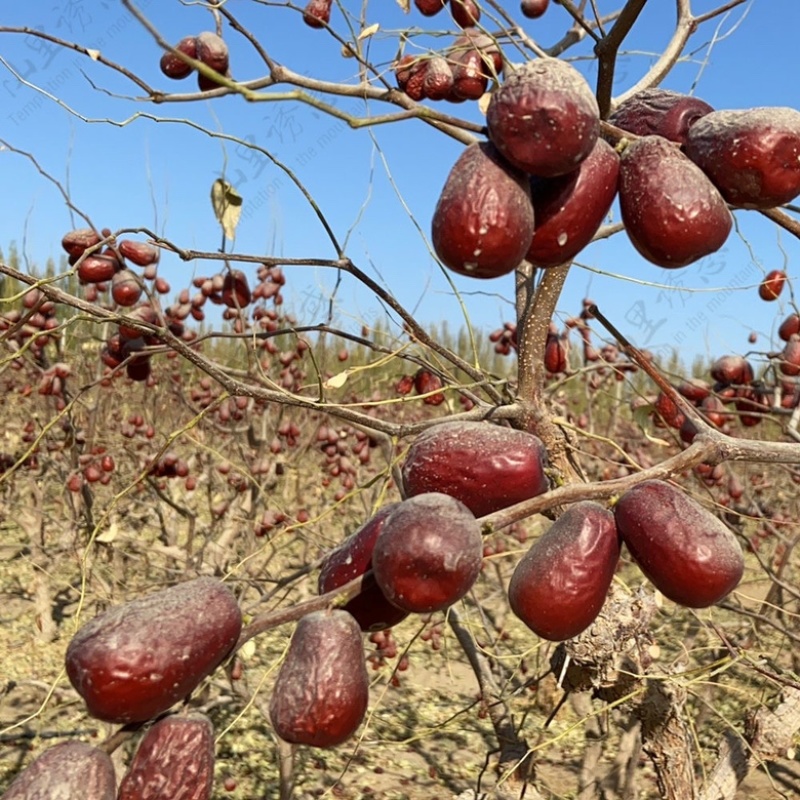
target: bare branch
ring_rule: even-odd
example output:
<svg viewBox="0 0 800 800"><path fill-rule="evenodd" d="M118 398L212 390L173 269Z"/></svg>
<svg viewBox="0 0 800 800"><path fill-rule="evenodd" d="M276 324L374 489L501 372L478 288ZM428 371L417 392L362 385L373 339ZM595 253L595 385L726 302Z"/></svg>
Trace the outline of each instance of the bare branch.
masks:
<svg viewBox="0 0 800 800"><path fill-rule="evenodd" d="M0 26L0 33L21 34L38 38L48 41L60 47L74 51L86 56L95 62L100 63L122 74L141 89L151 96L157 95L156 90L152 89L147 83L125 67L104 57L100 51L90 49L78 44L47 33L36 28L7 26Z"/></svg>
<svg viewBox="0 0 800 800"><path fill-rule="evenodd" d="M771 220L800 240L800 221L795 220L790 217L784 212L777 208L771 209L761 209L760 213L767 218Z"/></svg>
<svg viewBox="0 0 800 800"><path fill-rule="evenodd" d="M595 53L598 58L598 75L596 92L601 118L606 118L611 110L611 102L613 82L617 55L620 47L644 7L646 0L628 0L621 12L609 34L602 38L595 46Z"/></svg>

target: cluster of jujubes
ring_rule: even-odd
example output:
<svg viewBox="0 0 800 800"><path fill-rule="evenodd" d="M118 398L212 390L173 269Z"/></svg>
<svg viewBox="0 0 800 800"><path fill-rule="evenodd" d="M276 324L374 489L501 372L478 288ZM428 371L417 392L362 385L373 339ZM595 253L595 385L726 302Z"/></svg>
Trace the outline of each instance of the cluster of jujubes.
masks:
<svg viewBox="0 0 800 800"><path fill-rule="evenodd" d="M102 294L109 293L112 307L126 313L134 321L152 325L158 322L157 310L147 296L152 292L163 295L171 291L168 282L158 275L159 249L150 244L129 239L115 240L110 230L106 228L99 232L90 228L70 230L62 239L62 246L84 290L85 299L96 303ZM113 370L124 363L127 376L133 381L147 381L151 374L150 354L147 348L161 343L157 337L145 334L133 325L120 325L117 330L106 342L101 353L101 359L106 367ZM178 320L169 320L173 335L192 337ZM141 267L141 273L134 270Z"/></svg>
<svg viewBox="0 0 800 800"><path fill-rule="evenodd" d="M511 272L525 259L543 269L570 261L591 242L617 196L625 229L636 250L649 261L664 268L683 267L722 248L733 226L730 207L768 209L790 201L800 193L800 112L786 108L763 108L740 111L716 111L702 100L663 89L642 91L616 109L609 118L610 126L602 127L597 102L585 79L571 66L555 59L537 59L517 67L492 94L485 114L489 141L471 144L452 167L432 217L432 241L441 262L457 273L487 279ZM774 299L781 289L780 275L771 275L760 291L764 299Z"/></svg>
<svg viewBox="0 0 800 800"><path fill-rule="evenodd" d="M497 79L503 70L503 59L499 48L491 37L473 27L465 27L461 35L457 36L451 45L441 52L422 55L405 55L395 63L394 70L398 88L415 101L426 99L437 101L442 100L454 103L480 99L486 92L490 82Z"/></svg>
<svg viewBox="0 0 800 800"><path fill-rule="evenodd" d="M623 493L611 511L592 501L574 504L538 539L518 563L509 586L509 600L514 613L542 638L558 641L574 637L590 626L601 610L617 567L622 542L645 574L665 596L684 606L702 608L718 602L737 586L742 576L744 565L742 551L734 535L722 521L687 496L683 490L663 481L651 480L639 484Z"/></svg>
<svg viewBox="0 0 800 800"><path fill-rule="evenodd" d="M463 31L450 46L432 53L418 56L405 55L394 66L398 88L414 100L444 100L455 103L480 99L487 91L490 81L498 80L503 71L503 57L497 43L480 27L481 9L474 0L415 0L416 9L425 17L433 17L449 5L452 20ZM543 16L550 0L522 0L521 11L524 16L534 18Z"/></svg>
<svg viewBox="0 0 800 800"><path fill-rule="evenodd" d="M167 716L154 723L141 739L129 766L118 787L113 763L109 755L98 747L79 741L64 742L47 749L16 778L3 795L3 800L53 800L57 798L81 798L85 800L156 800L160 798L180 798L184 800L211 800L215 759L212 723L205 715L195 713L187 716Z"/></svg>
<svg viewBox="0 0 800 800"><path fill-rule="evenodd" d="M384 630L412 614L444 609L468 593L478 575L482 544L476 519L545 493L549 488L546 452L537 436L486 422L444 422L421 434L408 450L401 472L407 500L386 506L323 560L319 585L320 592L332 590L361 575L365 577L361 592L344 606L363 631ZM739 584L744 566L741 547L726 525L672 484L652 479L628 489L609 509L593 501L571 505L519 561L508 588L510 607L539 637L558 641L574 637L590 626L602 608L619 561L623 543L647 577L668 599L698 609L720 601Z"/></svg>
<svg viewBox="0 0 800 800"><path fill-rule="evenodd" d="M235 597L223 582L210 578L198 578L113 607L86 623L72 638L66 652L66 670L70 681L84 701L90 714L98 719L119 724L142 723L157 718L189 694L232 652L242 628L242 615ZM67 742L48 749L15 779L3 796L5 800L65 797L80 797L89 800L133 800L161 797L181 797L187 800L210 800L214 774L213 725L205 715L195 713L162 717L144 735L117 789L113 762L104 750L79 742Z"/></svg>
<svg viewBox="0 0 800 800"><path fill-rule="evenodd" d="M441 52L400 58L393 66L398 87L409 99L460 102L482 98L493 80L497 85L486 107L486 139L466 147L447 178L432 218L432 243L441 262L456 273L486 279L510 273L524 261L544 270L569 262L590 244L616 199L630 242L645 259L664 268L684 267L722 247L732 228L731 208L770 209L800 194L800 112L777 108L718 112L702 100L659 89L641 92L614 110L605 124L593 91L574 66L544 57L510 69L497 42L478 28L481 11L475 0L414 0L419 13L432 17L448 6L461 34ZM477 589L493 514L545 495L552 489L546 446L538 436L489 421L451 421L433 424L413 441L399 470L402 500L385 505L320 560L317 591L331 596L330 607L300 617L273 686L267 709L276 735L293 744L332 748L351 738L363 722L370 697L363 636L392 653L390 629L409 617L445 611ZM210 799L214 772L213 726L203 714L170 713L234 654L242 639L243 618L237 598L223 581L203 576L113 607L83 625L65 648L66 674L91 716L108 723L148 727L117 790L111 759L100 749L73 742L52 748L21 773L4 796L7 800L58 795L123 800L153 796ZM664 597L689 608L704 608L723 600L740 582L744 567L742 549L725 523L670 482L649 479L633 485L607 505L591 501L570 504L518 561L507 588L509 606L524 624L543 639L561 641L581 634L598 619L624 550ZM244 271L231 268L198 278L163 313L152 295L170 290L157 274L159 248L86 228L66 233L62 244L90 302L107 290L121 321L102 347L101 361L112 372L124 364L131 380L149 378L150 350L175 336L193 341L183 322L203 320L205 303L221 306L235 333L257 332L259 347L281 364L281 387L297 390L308 342L296 336L290 349L280 351L272 335L280 331L282 269L260 265L253 290ZM746 359L727 355L712 366L713 388L688 383L677 390L715 426L726 425L726 405L734 403L743 425L760 418L762 392ZM326 458L323 487L336 477L342 485L337 501L356 488L356 462L366 465L376 444L366 430L320 425L312 443ZM196 71L190 59L229 77L228 45L214 32L182 39L161 61L162 74L178 81ZM800 369L800 316L792 314L779 329L786 346L773 358L797 406ZM27 338L48 335L54 306L37 288L24 297L27 316L0 319L0 330L17 325ZM201 409L215 405L218 423L242 420L250 406L246 397L220 399L209 377L186 396ZM401 396L414 391L431 407L447 402L449 387L426 366L395 386ZM110 454L95 448L80 458L69 489L104 481L116 468ZM145 474L160 487L173 477L195 486L188 462L167 451L151 462ZM547 335L543 366L553 375L568 370L566 336L552 323ZM661 395L652 410L688 442L696 432L672 396ZM570 325L580 331L586 362L618 359L618 349L595 350L589 337L590 300ZM59 396L70 369L59 362L42 371L40 394ZM333 0L308 0L301 17L312 28L328 27ZM271 454L297 446L302 427L287 418L276 429ZM787 275L775 270L764 277L758 293L766 302L779 298ZM511 353L519 343L512 323L491 334L498 353ZM238 492L251 484L226 462L215 467ZM520 13L533 20L545 13L549 0L521 0ZM121 435L154 437L140 416L128 418ZM263 537L288 518L268 509L255 533ZM360 579L360 588L336 608L336 590ZM220 85L210 76L198 73L201 91ZM251 475L267 474L274 466L265 459ZM435 626L426 635L438 646Z"/></svg>
<svg viewBox="0 0 800 800"><path fill-rule="evenodd" d="M45 296L40 289L32 288L22 296L22 309L13 309L0 315L0 336L13 343L13 348L20 351L29 346L37 359L41 358L42 350L57 338L57 329L59 324L56 314L56 304ZM55 394L57 396L61 394L51 382L48 391L39 393ZM18 362L12 360L12 367Z"/></svg>
<svg viewBox="0 0 800 800"><path fill-rule="evenodd" d="M536 435L485 422L448 422L438 423L417 437L408 450L401 470L404 500L384 506L322 560L318 582L319 593L331 592L360 577L361 589L337 611L308 616L297 626L269 708L277 733L288 741L316 746L335 746L353 735L362 722L368 698L360 633L386 632L410 615L442 611L469 594L478 579L485 548L480 518L550 491L546 448ZM743 574L743 556L737 540L722 522L676 487L664 481L647 481L628 490L609 509L593 501L574 504L537 540L516 567L508 589L510 607L538 636L559 641L578 635L592 624L603 606L624 545L645 574L668 599L697 609L718 602L734 589ZM326 654L335 651L345 657L345 669L333 669Z"/></svg>
<svg viewBox="0 0 800 800"><path fill-rule="evenodd" d="M194 72L194 68L190 62L181 57L181 54L201 62L215 73L225 77L230 77L229 64L229 51L226 43L217 33L205 31L195 36L184 37L176 44L174 50L165 52L160 61L160 69L165 76L175 80L185 79ZM213 77L197 72L198 88L203 91L219 88L219 84Z"/></svg>

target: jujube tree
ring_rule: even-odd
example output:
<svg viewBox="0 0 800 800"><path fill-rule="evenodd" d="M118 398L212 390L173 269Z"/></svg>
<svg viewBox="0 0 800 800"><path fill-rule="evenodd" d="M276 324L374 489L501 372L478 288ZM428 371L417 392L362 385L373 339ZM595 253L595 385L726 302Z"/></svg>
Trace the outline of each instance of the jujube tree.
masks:
<svg viewBox="0 0 800 800"><path fill-rule="evenodd" d="M19 772L3 796L51 797L58 787L85 786L91 800L113 796L107 754L128 748L118 798L209 797L236 790L236 779L214 780L213 729L220 748L237 735L237 715L252 707L277 748L273 796L292 797L308 748L345 748L359 758L377 722L375 708L428 644L443 665L460 658L474 673L476 702L452 718L487 721L495 745L476 755L464 796L547 797L536 770L558 739L549 726L567 712L586 735L575 783L581 797L632 797L645 753L655 793L664 798L732 798L752 766L787 755L800 722L796 659L798 580L792 563L799 457L800 314L779 304L779 346L759 355L726 353L692 379L637 345L620 321L587 297L573 317L556 311L568 272L595 241L626 236L640 258L670 275L724 248L742 211L761 214L785 234L800 238L800 111L789 108L716 109L705 99L659 87L691 38L743 3L736 0L695 15L688 0L676 0L677 24L661 58L615 99L615 68L646 0L605 10L583 2L405 1L406 29L382 29L385 6L339 2L204 4L205 26L170 39L144 11L123 0L129 17L146 34L160 83L53 29L0 28L87 57L98 74L125 80L152 118L233 143L272 162L306 201L335 255L240 253L235 238L248 197L224 173L209 188L222 239L201 251L134 218L116 230L96 225L67 190L33 158L38 173L61 189L75 225L50 233L63 249L62 269L40 275L5 262L0 337L9 374L4 389L40 406L0 465L9 496L38 470L61 479L58 508L72 523L57 542L36 515L18 522L41 569L52 563L53 550L78 553L71 581L77 604L56 631L50 611L52 588L40 580L36 602L45 635L61 652L69 682L53 688L81 703L81 715L120 726L94 746L56 745ZM489 334L470 329L465 347L426 327L392 290L399 278L375 279L307 186L303 174L254 141L157 114L167 103L222 102L229 96L249 105L303 103L356 129L418 122L414 136L448 136L462 144L427 219L414 220L444 276L462 291L489 291L504 275L514 275L513 319ZM387 318L349 331L327 302L312 320L285 308L284 293L305 267L329 269L373 294ZM277 15L313 31L354 65L352 81L333 81L273 58L266 28ZM793 284L787 267L766 272L753 297L780 302ZM549 49L537 41L535 19L563 13L566 35ZM158 535L139 548L120 531L150 513ZM600 769L600 716L614 728L615 767ZM175 293L162 273L168 258L198 267ZM594 41L595 82L568 56L586 40ZM557 694L544 710L526 699L548 679ZM263 74L244 81L236 68L244 53L257 58ZM346 765L331 792L360 791ZM342 97L365 101L360 116L340 107ZM728 695L734 699L717 718L708 711ZM444 634L462 652L439 653ZM5 148L20 158L31 155L12 141Z"/></svg>

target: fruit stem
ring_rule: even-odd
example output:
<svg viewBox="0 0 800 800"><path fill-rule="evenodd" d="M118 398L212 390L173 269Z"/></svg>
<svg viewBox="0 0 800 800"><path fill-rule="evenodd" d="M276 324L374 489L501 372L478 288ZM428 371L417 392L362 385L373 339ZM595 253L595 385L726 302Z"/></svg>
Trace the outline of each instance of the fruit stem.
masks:
<svg viewBox="0 0 800 800"><path fill-rule="evenodd" d="M250 623L243 628L238 640L231 653L238 651L247 641L266 631L287 623L298 620L311 612L323 610L343 604L361 592L365 581L373 575L370 570L345 584L329 592L286 608L282 608L254 617Z"/></svg>
<svg viewBox="0 0 800 800"><path fill-rule="evenodd" d="M130 723L120 728L98 745L99 749L110 755L113 752L126 741L134 736L146 723L144 722Z"/></svg>

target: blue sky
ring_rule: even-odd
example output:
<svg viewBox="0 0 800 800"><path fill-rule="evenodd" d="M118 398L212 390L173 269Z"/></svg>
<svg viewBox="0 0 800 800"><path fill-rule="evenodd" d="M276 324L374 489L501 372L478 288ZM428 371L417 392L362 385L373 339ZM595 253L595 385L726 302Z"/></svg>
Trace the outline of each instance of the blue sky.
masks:
<svg viewBox="0 0 800 800"><path fill-rule="evenodd" d="M430 219L442 185L463 146L416 120L352 131L342 123L296 103L247 103L238 97L154 105L141 100L141 91L124 78L76 53L58 49L25 34L0 34L3 107L0 140L34 155L42 168L68 188L72 200L99 227L152 227L182 247L216 251L222 238L208 199L212 181L224 172L244 197L244 209L234 248L243 253L331 259L335 255L316 217L285 173L236 141L223 142L179 120L260 145L292 169L315 198L354 262L384 285L425 323L444 319L457 328L467 314L474 327L489 331L512 317L512 276L484 282L455 275L456 296L428 246ZM796 277L800 244L752 211L736 212L737 228L722 251L682 270L664 270L643 261L622 235L591 246L577 258L558 308L563 316L579 312L582 298L589 295L634 343L657 350L677 349L685 360L747 350L750 330L760 332L756 350L770 350L770 338L789 309L789 293L773 304L758 300L756 286L767 270L785 268ZM662 86L680 91L693 91L718 109L800 105L796 54L800 7L794 0L753 0L699 29L690 41L689 52ZM169 82L157 69L161 52L149 33L115 0L36 0L5 5L2 24L37 28L96 49L162 90L191 91L195 81ZM84 222L72 217L59 191L24 156L2 152L4 191L0 200L0 248L13 241L37 264L60 254L61 235ZM312 30L282 4L230 0L227 7L258 36L272 57L298 72L325 79L352 81L355 66L325 32ZM665 45L674 27L674 2L651 0L634 28L619 63L616 88L620 92L640 79ZM368 5L367 20L381 24L370 45L373 60L385 69L396 53L399 31L410 26L439 33L454 29L446 11L430 21L414 10L405 16L393 0L374 0ZM320 322L335 276L329 271L302 267L287 269L286 303L304 323ZM138 6L169 42L213 28L207 10L173 0L140 0ZM338 295L337 322L355 330L384 314L372 297L347 278ZM252 80L265 72L248 42L226 27L234 78ZM524 20L525 30L545 47L558 40L569 23L565 10L553 4L542 20ZM176 291L213 267L165 256L160 270ZM596 78L586 42L569 53L591 84ZM338 105L356 115L386 113L390 107L342 99ZM479 122L475 104L437 107ZM335 9L331 24L342 33L346 30L341 13ZM696 15L719 3L693 0ZM11 68L41 90L19 83ZM355 14L362 2L342 1ZM159 118L130 120L137 111ZM421 47L442 39L414 38ZM618 4L599 0L603 12Z"/></svg>

